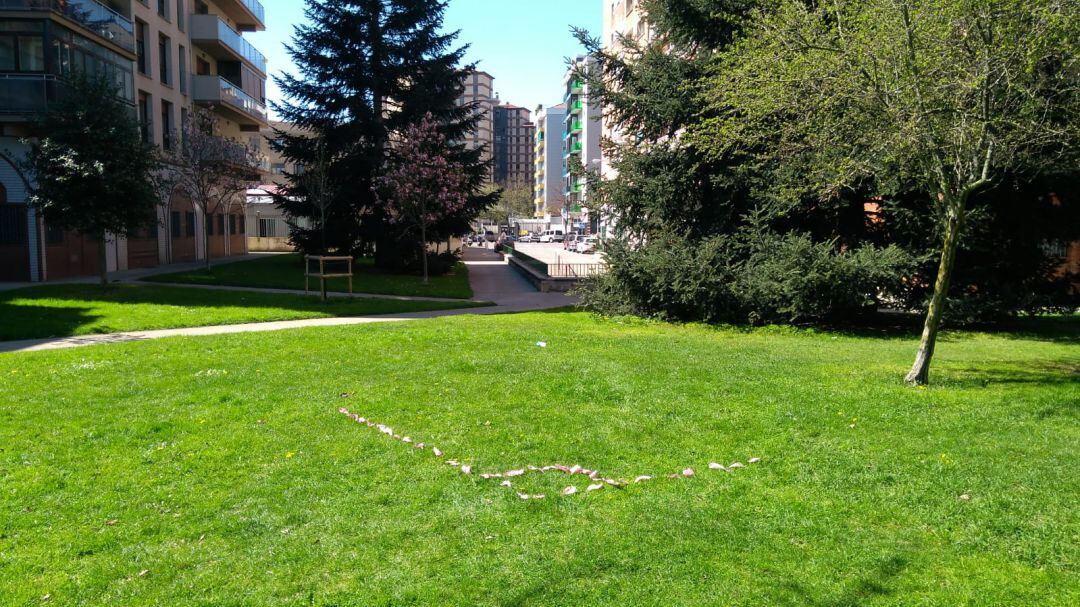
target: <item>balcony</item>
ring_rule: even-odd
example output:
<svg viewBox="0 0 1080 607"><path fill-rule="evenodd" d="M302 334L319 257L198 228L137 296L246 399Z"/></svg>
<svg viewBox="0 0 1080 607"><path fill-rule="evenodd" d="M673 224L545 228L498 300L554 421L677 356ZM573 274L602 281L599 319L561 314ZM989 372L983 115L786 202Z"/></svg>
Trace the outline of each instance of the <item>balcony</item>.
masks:
<svg viewBox="0 0 1080 607"><path fill-rule="evenodd" d="M579 139L570 143L564 154L564 159L570 158L572 156L576 154L580 154L582 150L582 143Z"/></svg>
<svg viewBox="0 0 1080 607"><path fill-rule="evenodd" d="M581 94L584 89L584 82L579 79L573 79L568 85L567 92L564 99L568 100L572 95Z"/></svg>
<svg viewBox="0 0 1080 607"><path fill-rule="evenodd" d="M265 11L263 5L257 0L217 0L216 4L223 13L236 24L241 31L265 31Z"/></svg>
<svg viewBox="0 0 1080 607"><path fill-rule="evenodd" d="M116 11L101 3L94 0L0 0L0 10L35 11L49 11L62 16L69 21L107 41L133 54L135 50L135 39L133 22Z"/></svg>
<svg viewBox="0 0 1080 607"><path fill-rule="evenodd" d="M580 114L583 110L584 106L583 100L579 98L570 103L568 109L568 113L572 115Z"/></svg>
<svg viewBox="0 0 1080 607"><path fill-rule="evenodd" d="M231 118L241 124L252 125L263 127L269 124L266 106L243 91L237 86L218 76L210 76L198 75L193 78L192 85L192 94L195 101L201 104L212 104L229 113Z"/></svg>
<svg viewBox="0 0 1080 607"><path fill-rule="evenodd" d="M209 54L219 60L236 61L245 61L262 74L266 74L266 60L263 54L220 18L214 15L192 15L190 19L190 35L192 42L200 46Z"/></svg>
<svg viewBox="0 0 1080 607"><path fill-rule="evenodd" d="M583 124L581 120L577 119L574 119L568 123L566 131L564 135L564 140L574 135L581 133L583 129Z"/></svg>
<svg viewBox="0 0 1080 607"><path fill-rule="evenodd" d="M21 116L45 110L50 103L58 100L63 93L63 84L54 75L34 74L2 74L0 78L0 115L9 116Z"/></svg>

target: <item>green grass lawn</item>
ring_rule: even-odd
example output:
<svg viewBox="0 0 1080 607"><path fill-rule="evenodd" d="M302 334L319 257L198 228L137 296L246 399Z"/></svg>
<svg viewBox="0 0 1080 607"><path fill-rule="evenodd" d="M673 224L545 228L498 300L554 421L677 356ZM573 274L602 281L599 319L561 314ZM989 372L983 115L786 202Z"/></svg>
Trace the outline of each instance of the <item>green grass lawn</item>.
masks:
<svg viewBox="0 0 1080 607"><path fill-rule="evenodd" d="M358 298L331 298L325 303L315 296L308 297L273 293L243 292L195 288L133 285L111 285L105 290L96 285L73 284L69 285L52 285L0 292L0 341L9 340L67 336L270 321L401 313L469 307L476 305L470 302L410 301Z"/></svg>
<svg viewBox="0 0 1080 607"><path fill-rule="evenodd" d="M1075 319L1048 332L948 334L940 345L930 389L902 387L917 339L767 328L747 331L597 319L582 313L541 313L157 341L0 357L0 605L61 605L280 606L454 605L679 606L1076 605L1080 599L1077 501L1080 496L1080 340ZM577 464L620 478L697 469L693 479L656 481L565 498L551 495L566 484L566 477L524 476L517 487L549 498L525 501L476 473L552 463ZM475 466L471 477L341 416L343 405ZM707 462L746 461L754 455L764 461L733 473L708 471Z"/></svg>
<svg viewBox="0 0 1080 607"><path fill-rule="evenodd" d="M143 280L154 282L254 287L304 290L304 260L300 254L282 254L214 266L209 275L203 269L150 276ZM472 297L472 291L469 285L467 267L460 262L453 272L445 275L431 277L429 283L425 285L420 275L389 274L375 268L371 259L359 259L354 266L354 291L360 293L372 293L405 296L420 296L467 299ZM348 291L346 279L329 279L328 290L343 292ZM319 287L317 279L311 279L311 288L316 291Z"/></svg>

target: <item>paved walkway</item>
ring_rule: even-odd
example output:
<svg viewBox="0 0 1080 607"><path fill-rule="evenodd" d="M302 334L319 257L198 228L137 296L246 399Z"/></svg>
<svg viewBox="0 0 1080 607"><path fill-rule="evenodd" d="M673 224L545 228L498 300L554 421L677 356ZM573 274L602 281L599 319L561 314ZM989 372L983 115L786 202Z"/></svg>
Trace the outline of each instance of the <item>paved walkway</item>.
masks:
<svg viewBox="0 0 1080 607"><path fill-rule="evenodd" d="M405 321L457 315L483 315L541 310L566 306L576 303L576 299L561 293L539 293L495 252L485 249L467 248L464 259L468 268L475 299L495 302L495 306L454 310L432 311L391 315L313 319L147 331L139 331L102 335L0 342L0 353L11 353L71 348L113 343L119 343L179 336L199 336L271 331L311 327L340 326Z"/></svg>

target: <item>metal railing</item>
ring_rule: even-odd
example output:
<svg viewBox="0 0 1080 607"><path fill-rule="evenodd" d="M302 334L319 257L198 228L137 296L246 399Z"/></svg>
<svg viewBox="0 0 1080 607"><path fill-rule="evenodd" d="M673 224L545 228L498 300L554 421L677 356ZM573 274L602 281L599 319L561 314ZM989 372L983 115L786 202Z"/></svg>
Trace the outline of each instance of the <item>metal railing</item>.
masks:
<svg viewBox="0 0 1080 607"><path fill-rule="evenodd" d="M563 262L560 258L553 264L542 261L518 250L511 245L506 245L504 249L506 255L513 257L521 263L548 277L555 278L584 278L598 275L606 271L606 265L601 263L575 263Z"/></svg>
<svg viewBox="0 0 1080 607"><path fill-rule="evenodd" d="M94 0L0 0L0 10L48 10L61 15L103 38L130 52L135 52L135 40L134 25L132 21L110 8Z"/></svg>
<svg viewBox="0 0 1080 607"><path fill-rule="evenodd" d="M43 74L0 74L0 114L28 114L45 110L49 103L57 100L61 93L62 85L55 75Z"/></svg>
<svg viewBox="0 0 1080 607"><path fill-rule="evenodd" d="M243 91L237 86L220 76L204 75L196 75L193 80L192 92L196 101L222 102L239 109L265 123L268 119L266 106Z"/></svg>
<svg viewBox="0 0 1080 607"><path fill-rule="evenodd" d="M265 56L238 32L233 29L223 20L215 15L192 15L190 23L192 41L211 40L217 40L248 61L257 69L265 74L267 68Z"/></svg>
<svg viewBox="0 0 1080 607"><path fill-rule="evenodd" d="M240 2L252 12L256 16L260 23L265 23L265 10L262 4L257 0L240 0Z"/></svg>

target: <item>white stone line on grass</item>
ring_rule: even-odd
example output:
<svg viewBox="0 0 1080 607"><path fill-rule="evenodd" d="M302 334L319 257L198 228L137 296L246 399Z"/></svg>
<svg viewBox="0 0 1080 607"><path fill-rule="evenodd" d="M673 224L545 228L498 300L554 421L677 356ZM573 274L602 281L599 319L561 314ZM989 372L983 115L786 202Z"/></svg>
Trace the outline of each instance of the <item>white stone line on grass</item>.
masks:
<svg viewBox="0 0 1080 607"><path fill-rule="evenodd" d="M579 465L567 466L559 464L541 466L532 465L502 472L478 474L479 478L484 480L501 479L500 486L512 489L521 500L541 500L546 498L546 494L531 494L518 492L510 479L523 476L531 472L543 474L551 472L558 472L570 476L581 475L592 481L585 489L585 494L601 490L608 486L621 489L631 483L625 480L602 477L598 471L585 468ZM342 406L338 412L362 425L375 430L401 443L419 450L429 450L425 442L416 442L409 436L400 436L390 427L376 422L351 412ZM472 475L473 466L456 459L447 458L443 463L458 469L464 475ZM715 462L709 462L708 469L717 471L732 472L746 466L740 462L734 462L726 466ZM687 479L695 476L697 472L691 467L687 467L680 472L667 475L668 479ZM579 493L577 486L569 485L559 493L563 496L571 496ZM637 484L655 479L649 475L639 475L631 482ZM432 445L430 449L434 456L441 459L445 453ZM761 458L754 457L747 460L751 464L761 463Z"/></svg>

